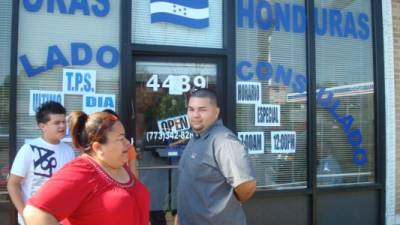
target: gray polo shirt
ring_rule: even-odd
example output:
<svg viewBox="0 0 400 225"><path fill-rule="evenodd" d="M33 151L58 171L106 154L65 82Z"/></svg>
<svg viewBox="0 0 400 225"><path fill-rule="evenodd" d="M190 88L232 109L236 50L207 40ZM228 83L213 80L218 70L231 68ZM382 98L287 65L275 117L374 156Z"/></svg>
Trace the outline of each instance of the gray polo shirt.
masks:
<svg viewBox="0 0 400 225"><path fill-rule="evenodd" d="M178 209L179 221L181 225L246 225L246 220L245 215L240 203L236 198L234 194L234 188L244 182L255 179L255 175L245 148L231 131L222 125L222 121L218 119L209 130L202 134L193 137L187 145L180 161L179 172L180 172L177 195L178 201Z"/></svg>

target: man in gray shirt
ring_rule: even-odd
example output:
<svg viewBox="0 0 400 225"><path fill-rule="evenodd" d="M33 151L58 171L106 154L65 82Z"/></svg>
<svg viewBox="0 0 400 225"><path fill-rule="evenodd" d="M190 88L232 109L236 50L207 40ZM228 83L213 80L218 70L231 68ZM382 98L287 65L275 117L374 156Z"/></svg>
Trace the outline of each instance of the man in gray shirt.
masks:
<svg viewBox="0 0 400 225"><path fill-rule="evenodd" d="M218 119L220 110L217 104L217 98L213 92L205 89L200 89L193 93L189 100L187 113L194 135L187 145L180 161L179 170L178 193L177 191L178 200L177 204L178 214L175 221L175 225L246 225L246 218L241 203L249 199L255 191L256 187L255 175L245 148L231 131L223 125L221 120Z"/></svg>

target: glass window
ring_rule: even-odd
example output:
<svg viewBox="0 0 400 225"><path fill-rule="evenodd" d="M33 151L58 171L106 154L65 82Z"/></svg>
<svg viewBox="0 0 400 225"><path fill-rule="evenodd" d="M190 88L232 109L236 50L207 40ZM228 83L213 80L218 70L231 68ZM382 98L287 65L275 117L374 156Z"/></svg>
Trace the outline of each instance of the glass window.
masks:
<svg viewBox="0 0 400 225"><path fill-rule="evenodd" d="M6 191L6 182L7 176L9 172L9 147L9 111L10 83L10 56L12 17L12 1L0 1L0 69L0 135L0 192Z"/></svg>
<svg viewBox="0 0 400 225"><path fill-rule="evenodd" d="M136 102L135 106L136 132L136 143L143 151L150 150L159 147L163 148L169 144L181 140L188 140L191 135L189 131L190 126L187 119L186 112L186 108L187 100L191 90L195 88L206 88L216 89L217 71L216 64L206 63L162 62L140 61L136 63Z"/></svg>
<svg viewBox="0 0 400 225"><path fill-rule="evenodd" d="M317 182L319 186L330 186L344 184L374 183L375 174L374 170L375 164L375 119L373 63L371 1L349 0L346 1L316 1L315 5L316 27L316 43L317 119Z"/></svg>
<svg viewBox="0 0 400 225"><path fill-rule="evenodd" d="M223 48L223 0L206 0L186 1L140 0L132 0L132 42L136 44L165 45L179 46L198 47Z"/></svg>
<svg viewBox="0 0 400 225"><path fill-rule="evenodd" d="M56 1L20 1L18 53L17 98L17 148L20 148L26 139L34 138L40 135L40 131L37 126L34 115L34 106L50 99L64 99L64 104L68 112L75 110L85 110L90 113L88 106L113 108L118 109L119 89L119 67L120 1ZM34 103L30 108L30 97L33 90L42 94L35 95ZM69 71L68 77L65 69L73 69L74 72Z"/></svg>
<svg viewBox="0 0 400 225"><path fill-rule="evenodd" d="M305 100L306 92L306 80L305 29L306 23L304 1L275 1L237 0L236 11L236 86L237 91L236 98L237 103L236 110L236 125L239 138L247 147L256 170L258 188L275 189L304 188L307 184L307 148L306 144L307 134L306 117L307 113Z"/></svg>
<svg viewBox="0 0 400 225"><path fill-rule="evenodd" d="M166 211L176 210L176 192L178 173L177 167L187 141L191 138L192 134L189 129L190 125L186 114L187 102L191 90L200 87L216 90L217 72L217 65L212 63L194 62L172 62L150 61L138 61L136 64L136 88L135 121L136 128L135 133L137 150L140 150L139 159L140 178L147 186L151 193L151 206L150 217L152 221L160 221L165 220L164 216Z"/></svg>

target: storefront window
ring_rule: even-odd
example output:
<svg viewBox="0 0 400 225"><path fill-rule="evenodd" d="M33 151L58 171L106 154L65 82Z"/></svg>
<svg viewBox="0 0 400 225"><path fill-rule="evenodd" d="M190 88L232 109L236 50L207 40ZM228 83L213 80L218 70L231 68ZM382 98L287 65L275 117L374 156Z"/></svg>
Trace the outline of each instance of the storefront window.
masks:
<svg viewBox="0 0 400 225"><path fill-rule="evenodd" d="M307 111L307 103L304 99L306 95L306 79L305 30L306 22L304 1L276 1L236 0L236 11L236 96L236 126L239 138L247 147L256 170L258 188L275 189L304 188L307 184L307 123L306 119ZM295 97L301 95L302 101Z"/></svg>
<svg viewBox="0 0 400 225"><path fill-rule="evenodd" d="M206 0L184 1L144 0L132 0L132 43L137 44L164 45L195 47L223 48L223 0Z"/></svg>
<svg viewBox="0 0 400 225"><path fill-rule="evenodd" d="M316 54L317 108L317 182L319 186L331 186L335 185L369 183L374 182L375 174L374 170L375 164L375 127L373 62L371 1L348 0L346 1L316 1L315 6L316 26Z"/></svg>
<svg viewBox="0 0 400 225"><path fill-rule="evenodd" d="M182 62L138 61L136 64L136 80L135 123L136 129L135 134L136 140L135 144L140 153L139 160L140 180L144 182L149 189L151 194L151 206L150 215L151 221L161 221L165 220L165 213L172 211L173 214L176 210L176 193L178 174L178 165L180 157L183 152L185 145L192 136L188 119L186 114L187 102L191 91L197 88L208 88L216 91L217 71L217 64L196 62Z"/></svg>
<svg viewBox="0 0 400 225"><path fill-rule="evenodd" d="M40 135L34 116L37 106L46 101L51 100L62 102L68 111L82 110L88 113L101 110L105 108L118 109L119 89L119 67L120 55L119 51L120 19L120 1L20 1L19 12L18 66L17 85L17 148L21 147L27 139L35 138Z"/></svg>
<svg viewBox="0 0 400 225"><path fill-rule="evenodd" d="M0 63L0 123L0 192L6 191L6 181L9 170L9 164L8 166L9 156L9 125L10 83L10 55L11 37L12 5L12 1L0 1Z"/></svg>

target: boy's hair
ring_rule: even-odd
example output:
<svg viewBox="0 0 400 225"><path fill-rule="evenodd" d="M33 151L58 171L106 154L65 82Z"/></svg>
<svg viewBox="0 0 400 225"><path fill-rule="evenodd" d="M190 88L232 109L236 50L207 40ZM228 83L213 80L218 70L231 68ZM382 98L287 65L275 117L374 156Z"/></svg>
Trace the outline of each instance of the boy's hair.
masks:
<svg viewBox="0 0 400 225"><path fill-rule="evenodd" d="M53 101L48 101L44 103L38 108L38 109L36 113L36 120L38 124L41 123L47 123L50 119L50 114L66 114L66 109L60 103Z"/></svg>
<svg viewBox="0 0 400 225"><path fill-rule="evenodd" d="M201 88L203 89L197 89L191 92L189 99L193 97L206 98L208 98L210 101L210 103L218 107L219 106L218 103L217 97L215 92L209 89Z"/></svg>

